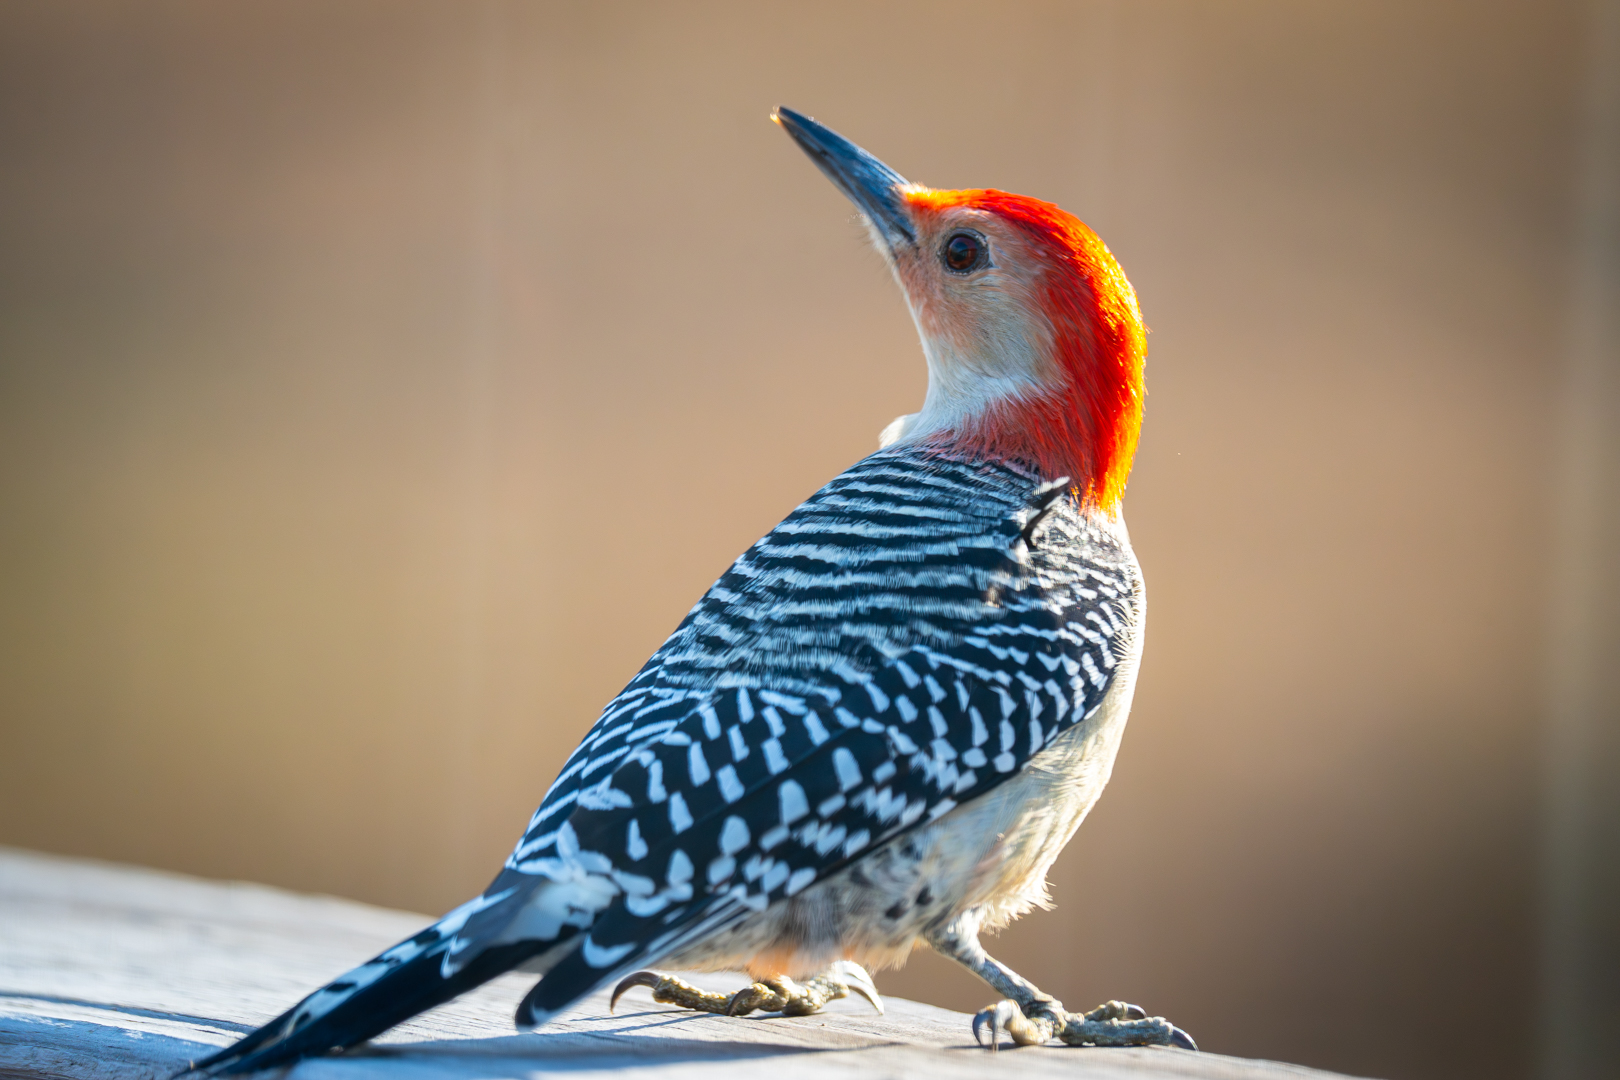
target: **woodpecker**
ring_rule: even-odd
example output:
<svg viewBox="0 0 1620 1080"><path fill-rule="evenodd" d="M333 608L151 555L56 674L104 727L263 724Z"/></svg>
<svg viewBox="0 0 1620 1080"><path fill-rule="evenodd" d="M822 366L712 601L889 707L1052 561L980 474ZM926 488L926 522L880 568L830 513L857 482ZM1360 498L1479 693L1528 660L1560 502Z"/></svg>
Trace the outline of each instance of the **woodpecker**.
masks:
<svg viewBox="0 0 1620 1080"><path fill-rule="evenodd" d="M519 1027L539 1026L602 986L651 988L656 1001L733 1015L762 1010L804 1015L852 991L883 1007L866 969L897 964L922 944L979 974L1002 999L973 1017L974 1038L995 1048L1003 1031L1016 1043L1197 1046L1174 1024L1116 1000L1076 1014L988 955L978 937L1046 901L1045 874L1107 784L1131 704L1143 642L1144 584L1120 509L1143 414L1145 334L1134 291L1107 246L1081 221L1050 203L993 189L938 190L910 183L861 147L785 106L771 116L855 205L903 291L921 338L929 379L922 407L885 428L877 451L828 483L734 562L597 720L554 781L501 871L483 893L187 1071L240 1074L351 1046L511 969L541 974L516 1011ZM703 991L649 968L747 971L754 982L731 995Z"/></svg>

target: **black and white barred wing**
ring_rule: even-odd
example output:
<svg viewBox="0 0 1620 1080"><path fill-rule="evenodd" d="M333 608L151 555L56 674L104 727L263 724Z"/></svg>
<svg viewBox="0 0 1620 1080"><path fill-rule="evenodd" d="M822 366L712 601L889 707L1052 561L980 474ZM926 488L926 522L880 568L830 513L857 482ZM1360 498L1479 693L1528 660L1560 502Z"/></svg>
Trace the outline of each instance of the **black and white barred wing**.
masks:
<svg viewBox="0 0 1620 1080"><path fill-rule="evenodd" d="M969 464L919 452L888 451L863 460L825 486L733 563L587 733L544 798L503 871L485 892L482 907L461 925L444 961L447 975L490 943L528 932L559 943L593 922L601 896L587 887L609 870L558 849L561 828L582 797L591 808L612 771L686 722L685 737L696 737L708 710L727 710L726 692L750 688L834 708L847 692L861 695L881 668L920 640L948 646L986 620L985 595L1001 587L1007 551L1061 491L1011 467ZM724 726L726 739L745 748L748 735L735 719ZM547 888L559 875L573 882L584 872L580 894ZM737 770L720 768L715 782L729 792ZM780 742L758 747L759 755L782 754ZM736 710L751 719L755 711L750 700ZM521 915L529 925L511 925Z"/></svg>

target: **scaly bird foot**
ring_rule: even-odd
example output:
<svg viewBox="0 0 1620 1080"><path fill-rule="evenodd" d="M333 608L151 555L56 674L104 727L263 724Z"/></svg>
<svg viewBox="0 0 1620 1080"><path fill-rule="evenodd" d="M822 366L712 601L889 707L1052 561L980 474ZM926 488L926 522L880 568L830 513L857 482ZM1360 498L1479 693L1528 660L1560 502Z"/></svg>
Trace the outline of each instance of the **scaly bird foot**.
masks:
<svg viewBox="0 0 1620 1080"><path fill-rule="evenodd" d="M1148 1017L1142 1008L1119 1001L1110 1001L1087 1013L1067 1013L1057 1001L1043 998L1022 1009L1012 1000L1003 1000L979 1012L971 1023L975 1040L993 1051L997 1049L1000 1031L1006 1031L1016 1045L1042 1045L1055 1037L1069 1045L1088 1045L1102 1047L1162 1045L1198 1050L1191 1036L1162 1017ZM985 1027L989 1029L989 1043L982 1038Z"/></svg>
<svg viewBox="0 0 1620 1080"><path fill-rule="evenodd" d="M673 976L647 971L637 972L626 977L615 988L610 1000L610 1013L624 992L636 985L652 988L654 1001L699 1011L738 1016L755 1011L776 1012L792 1016L806 1015L816 1012L829 1002L856 993L867 999L881 1015L884 1010L883 1003L870 977L864 969L850 961L840 961L801 983L781 975L760 981L729 995L701 990Z"/></svg>

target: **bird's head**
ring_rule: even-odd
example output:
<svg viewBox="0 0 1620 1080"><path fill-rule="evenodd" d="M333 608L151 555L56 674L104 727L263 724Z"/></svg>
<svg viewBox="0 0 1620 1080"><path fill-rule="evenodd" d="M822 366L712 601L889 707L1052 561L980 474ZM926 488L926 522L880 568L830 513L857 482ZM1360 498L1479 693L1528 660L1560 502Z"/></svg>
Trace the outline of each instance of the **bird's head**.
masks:
<svg viewBox="0 0 1620 1080"><path fill-rule="evenodd" d="M1050 478L1070 476L1086 502L1110 513L1117 511L1134 454L1142 419L1145 332L1133 289L1107 247L1085 224L1053 204L992 189L938 190L912 184L864 150L813 120L784 107L771 115L862 212L875 241L901 284L920 334L930 377L923 409L898 420L883 432L884 445L899 441L941 445L987 456L1023 460Z"/></svg>

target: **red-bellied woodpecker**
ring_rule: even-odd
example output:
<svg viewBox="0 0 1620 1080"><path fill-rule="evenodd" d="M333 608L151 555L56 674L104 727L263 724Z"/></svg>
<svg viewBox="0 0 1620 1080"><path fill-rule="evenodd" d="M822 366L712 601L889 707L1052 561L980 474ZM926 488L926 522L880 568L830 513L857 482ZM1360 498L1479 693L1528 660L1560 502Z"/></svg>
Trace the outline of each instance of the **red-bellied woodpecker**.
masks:
<svg viewBox="0 0 1620 1080"><path fill-rule="evenodd" d="M1106 785L1130 708L1142 644L1144 588L1119 509L1142 418L1145 336L1134 293L1109 250L1085 224L1051 204L995 190L935 190L915 185L828 128L783 107L772 116L858 207L903 290L921 336L930 379L922 408L885 429L880 450L835 478L735 561L603 713L557 777L502 870L484 893L195 1067L217 1073L245 1072L352 1045L516 967L543 975L519 1006L517 1023L537 1026L604 984L652 986L656 1000L712 1011L806 1013L853 990L882 1007L864 967L894 964L923 943L964 964L1005 998L974 1018L975 1037L1101 1045L1194 1044L1179 1028L1118 1001L1072 1014L981 949L979 930L1002 926L1044 899L1046 872ZM641 968L658 962L678 969L747 970L756 982L733 995L713 994Z"/></svg>

